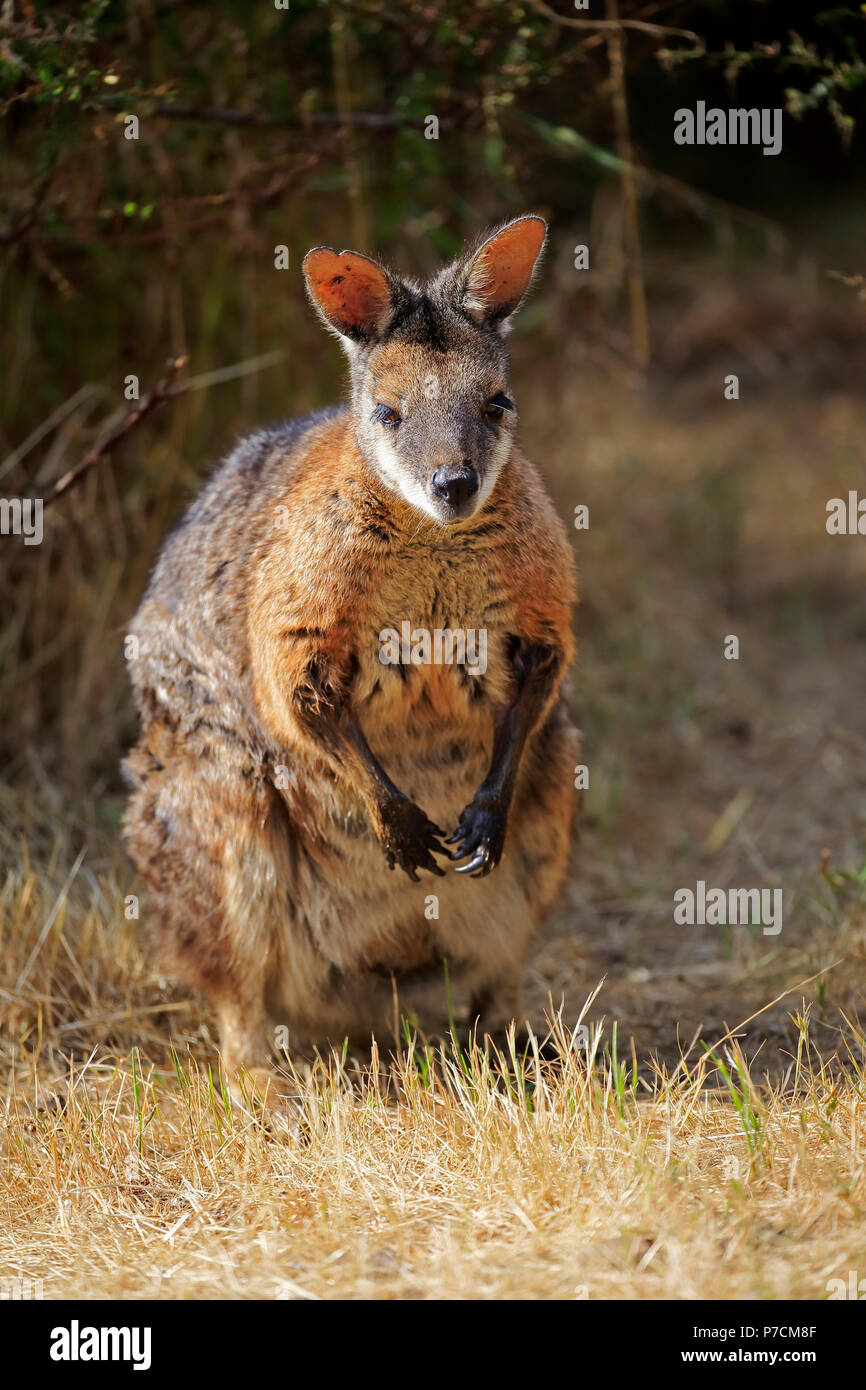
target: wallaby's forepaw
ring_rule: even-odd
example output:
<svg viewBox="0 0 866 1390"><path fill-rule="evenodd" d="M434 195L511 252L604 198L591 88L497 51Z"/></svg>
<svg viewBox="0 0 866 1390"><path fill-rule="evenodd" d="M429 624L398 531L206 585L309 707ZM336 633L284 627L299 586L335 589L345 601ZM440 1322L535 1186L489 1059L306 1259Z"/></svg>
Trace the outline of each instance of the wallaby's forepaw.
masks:
<svg viewBox="0 0 866 1390"><path fill-rule="evenodd" d="M450 854L452 861L469 857L469 863L456 866L456 872L469 874L473 877L483 877L490 873L499 863L503 851L507 824L507 813L498 809L488 801L476 799L465 808L459 818L457 830L444 843L457 846Z"/></svg>
<svg viewBox="0 0 866 1390"><path fill-rule="evenodd" d="M444 876L444 871L433 857L435 853L448 855L441 842L445 832L439 829L414 802L404 797L389 802L383 813L381 844L389 869L399 865L413 881L418 881L417 869L424 868L437 875Z"/></svg>

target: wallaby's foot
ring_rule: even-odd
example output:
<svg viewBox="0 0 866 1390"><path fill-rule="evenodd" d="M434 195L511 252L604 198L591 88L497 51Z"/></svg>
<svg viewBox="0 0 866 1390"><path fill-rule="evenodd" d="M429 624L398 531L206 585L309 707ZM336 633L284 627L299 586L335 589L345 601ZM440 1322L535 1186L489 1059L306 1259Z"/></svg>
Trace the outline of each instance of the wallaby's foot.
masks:
<svg viewBox="0 0 866 1390"><path fill-rule="evenodd" d="M382 809L383 825L381 843L389 869L399 865L413 881L418 881L417 868L424 868L441 877L445 872L433 857L434 853L449 854L442 844L445 832L438 828L417 805L408 798L402 796L389 799Z"/></svg>
<svg viewBox="0 0 866 1390"><path fill-rule="evenodd" d="M469 863L456 866L456 872L469 874L473 877L483 877L490 873L498 864L503 851L507 824L507 810L492 800L476 798L464 809L459 818L457 830L445 841L445 845L457 845L450 855L452 861L469 857Z"/></svg>
<svg viewBox="0 0 866 1390"><path fill-rule="evenodd" d="M261 1001L251 993L245 1001L237 997L224 998L216 1008L220 1027L222 1067L233 1103L251 1114L285 1126L290 1132L301 1131L302 1109L297 1079L268 1063L266 1016Z"/></svg>
<svg viewBox="0 0 866 1390"><path fill-rule="evenodd" d="M297 1083L293 1078L264 1066L232 1067L227 1073L230 1096L238 1107L269 1124L285 1130L295 1139L301 1139L309 1129Z"/></svg>

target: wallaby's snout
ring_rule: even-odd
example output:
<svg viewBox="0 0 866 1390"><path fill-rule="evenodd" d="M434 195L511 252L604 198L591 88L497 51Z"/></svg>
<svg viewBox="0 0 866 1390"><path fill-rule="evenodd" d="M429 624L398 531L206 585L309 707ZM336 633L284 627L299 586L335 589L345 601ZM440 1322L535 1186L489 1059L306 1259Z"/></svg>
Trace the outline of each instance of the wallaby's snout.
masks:
<svg viewBox="0 0 866 1390"><path fill-rule="evenodd" d="M479 475L468 459L454 464L437 468L431 477L430 488L435 499L444 504L451 510L455 518L468 516L474 509L474 500L479 488Z"/></svg>

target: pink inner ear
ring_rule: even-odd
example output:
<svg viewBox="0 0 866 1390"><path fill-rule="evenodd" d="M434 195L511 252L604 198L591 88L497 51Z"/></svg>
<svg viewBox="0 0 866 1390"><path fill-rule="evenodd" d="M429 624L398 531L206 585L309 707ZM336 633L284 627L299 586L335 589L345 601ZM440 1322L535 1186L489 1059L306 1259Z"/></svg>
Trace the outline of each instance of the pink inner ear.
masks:
<svg viewBox="0 0 866 1390"><path fill-rule="evenodd" d="M546 228L542 219L529 216L507 227L484 246L475 259L469 276L469 287L475 297L482 301L488 311L515 305L521 298L530 280L535 263L544 243Z"/></svg>
<svg viewBox="0 0 866 1390"><path fill-rule="evenodd" d="M304 261L304 269L313 296L327 318L343 331L354 329L369 331L381 324L390 306L390 294L385 276L374 263L352 252L336 253L325 247L310 251Z"/></svg>

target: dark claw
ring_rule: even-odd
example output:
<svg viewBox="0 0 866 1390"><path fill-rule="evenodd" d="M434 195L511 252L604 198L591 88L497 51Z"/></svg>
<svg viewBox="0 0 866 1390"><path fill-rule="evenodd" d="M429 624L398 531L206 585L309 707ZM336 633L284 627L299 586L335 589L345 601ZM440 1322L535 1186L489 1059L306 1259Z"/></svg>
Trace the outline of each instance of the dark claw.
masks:
<svg viewBox="0 0 866 1390"><path fill-rule="evenodd" d="M478 849L473 859L467 864L456 867L455 872L460 873L468 873L475 877L474 871L479 869L483 866L487 866L487 850L483 848Z"/></svg>
<svg viewBox="0 0 866 1390"><path fill-rule="evenodd" d="M457 846L448 853L452 862L465 859L469 862L455 866L455 871L475 877L483 877L493 871L501 859L506 827L506 813L485 801L470 803L461 814L455 832L446 840L446 844Z"/></svg>

